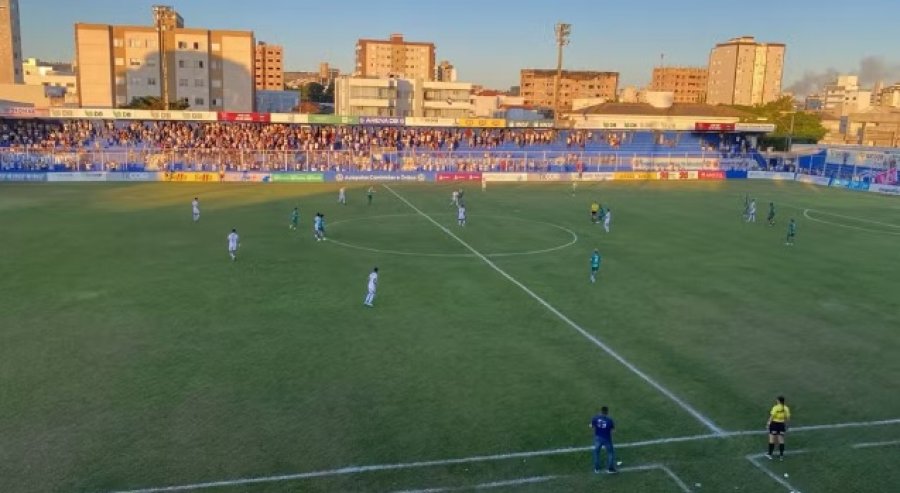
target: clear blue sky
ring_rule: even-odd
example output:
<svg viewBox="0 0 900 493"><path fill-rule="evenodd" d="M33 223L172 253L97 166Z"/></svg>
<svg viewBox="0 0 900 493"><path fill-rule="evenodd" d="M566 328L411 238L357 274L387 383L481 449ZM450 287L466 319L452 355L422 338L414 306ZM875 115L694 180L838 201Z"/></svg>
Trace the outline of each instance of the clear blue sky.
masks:
<svg viewBox="0 0 900 493"><path fill-rule="evenodd" d="M345 72L353 68L355 40L360 37L385 38L390 32L403 32L408 40L435 42L438 60L448 59L457 67L460 79L502 89L518 83L519 69L529 67L549 68L555 65L553 23L561 20L575 25L571 43L566 52L565 68L619 71L624 85L645 85L662 52L667 65L705 65L710 48L716 43L740 35L753 35L760 41L783 42L788 45L785 86L789 86L808 72L821 73L831 68L844 72L856 72L865 57L880 57L885 64L876 66L889 78L900 77L900 31L896 23L900 15L900 0L861 0L836 5L830 0L764 0L733 2L725 0L626 1L586 0L454 0L442 2L428 0L342 1L314 0L156 0L20 0L24 56L53 60L72 60L74 53L73 23L151 24L151 5L159 3L174 5L190 27L254 30L257 39L285 46L285 70L315 70L319 61L328 61Z"/></svg>

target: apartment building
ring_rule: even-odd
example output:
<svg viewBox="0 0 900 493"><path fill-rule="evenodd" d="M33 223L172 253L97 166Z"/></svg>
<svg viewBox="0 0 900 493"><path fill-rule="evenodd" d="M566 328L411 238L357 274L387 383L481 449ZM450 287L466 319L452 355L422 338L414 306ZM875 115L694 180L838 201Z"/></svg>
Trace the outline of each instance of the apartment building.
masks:
<svg viewBox="0 0 900 493"><path fill-rule="evenodd" d="M134 26L75 23L75 41L80 105L84 107L115 108L127 105L136 97L155 97L187 103L190 109L216 111L253 111L255 104L255 83L254 79L255 45L253 32L185 28L183 19L172 7L154 6L154 26Z"/></svg>
<svg viewBox="0 0 900 493"><path fill-rule="evenodd" d="M653 69L650 90L660 92L673 92L675 103L704 103L706 99L708 72L706 67L657 67Z"/></svg>
<svg viewBox="0 0 900 493"><path fill-rule="evenodd" d="M337 79L335 85L335 113L342 116L399 117L462 118L471 116L474 107L469 97L473 87L471 83L427 81L419 79L385 78L364 78L343 76Z"/></svg>
<svg viewBox="0 0 900 493"><path fill-rule="evenodd" d="M22 64L23 83L27 85L42 86L46 88L56 88L63 98L67 105L77 106L78 102L77 85L77 78L71 64L65 63L51 63L43 62L34 58L28 58Z"/></svg>
<svg viewBox="0 0 900 493"><path fill-rule="evenodd" d="M615 72L581 71L563 70L560 78L559 99L560 112L571 110L573 100L589 98L602 99L606 101L615 101L618 89L619 73ZM555 78L557 74L556 70L548 69L522 69L520 73L520 94L524 99L524 105L546 108L553 108L554 104Z"/></svg>
<svg viewBox="0 0 900 493"><path fill-rule="evenodd" d="M781 96L784 61L786 46L781 43L757 43L754 37L748 36L731 39L724 43L717 44L711 51L709 58L707 92L706 100L707 104L743 105L748 106L764 104L777 100Z"/></svg>
<svg viewBox="0 0 900 493"><path fill-rule="evenodd" d="M257 90L280 91L284 89L283 52L282 46L268 44L263 42L259 42L256 47L255 54L255 86Z"/></svg>
<svg viewBox="0 0 900 493"><path fill-rule="evenodd" d="M356 67L354 75L360 77L417 79L428 81L435 80L435 44L428 42L412 42L404 40L403 34L392 34L387 40L359 39L356 45Z"/></svg>
<svg viewBox="0 0 900 493"><path fill-rule="evenodd" d="M23 84L21 43L18 0L0 0L0 84Z"/></svg>

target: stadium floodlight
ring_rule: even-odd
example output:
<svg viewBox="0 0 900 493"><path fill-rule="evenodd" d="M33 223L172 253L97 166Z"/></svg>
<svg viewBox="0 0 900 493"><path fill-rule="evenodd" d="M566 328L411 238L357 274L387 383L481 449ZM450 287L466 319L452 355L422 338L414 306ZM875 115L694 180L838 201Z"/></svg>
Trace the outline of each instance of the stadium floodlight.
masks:
<svg viewBox="0 0 900 493"><path fill-rule="evenodd" d="M554 117L554 126L558 126L559 118L559 95L563 58L563 47L569 44L572 29L572 25L566 23L558 22L555 26L556 41L558 50L557 55L557 70L554 87L554 99L553 103Z"/></svg>

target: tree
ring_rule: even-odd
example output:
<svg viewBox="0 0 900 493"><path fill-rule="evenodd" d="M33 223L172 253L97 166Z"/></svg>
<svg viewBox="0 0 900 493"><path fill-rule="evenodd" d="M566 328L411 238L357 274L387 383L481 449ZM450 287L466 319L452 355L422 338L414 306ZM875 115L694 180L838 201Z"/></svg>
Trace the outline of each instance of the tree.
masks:
<svg viewBox="0 0 900 493"><path fill-rule="evenodd" d="M166 110L165 105L160 97L148 96L133 98L129 104L123 106L123 108L130 109L155 110ZM185 110L189 108L189 103L185 100L170 102L169 107L170 110Z"/></svg>
<svg viewBox="0 0 900 493"><path fill-rule="evenodd" d="M301 100L316 103L334 103L334 82L330 83L327 88L321 84L315 82L311 82L304 85L300 88Z"/></svg>
<svg viewBox="0 0 900 493"><path fill-rule="evenodd" d="M776 128L774 132L764 137L761 142L762 147L774 147L780 150L785 150L789 134L794 143L817 143L828 131L821 125L821 117L817 114L794 110L794 100L789 96L785 96L777 100L764 105L752 106L735 106L734 108L749 114L741 121L748 122L765 122L775 124ZM793 132L791 132L791 122L793 116Z"/></svg>

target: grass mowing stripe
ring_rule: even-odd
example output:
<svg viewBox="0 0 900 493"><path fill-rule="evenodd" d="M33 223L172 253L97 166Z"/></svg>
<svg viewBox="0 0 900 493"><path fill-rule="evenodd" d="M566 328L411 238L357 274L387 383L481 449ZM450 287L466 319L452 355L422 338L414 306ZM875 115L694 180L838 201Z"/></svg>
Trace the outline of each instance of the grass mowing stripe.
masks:
<svg viewBox="0 0 900 493"><path fill-rule="evenodd" d="M488 258L451 231L422 211L387 185L382 186L412 209L462 245L494 270L521 289L527 294L583 336L589 340L632 372L678 405L715 434L721 435L725 432L709 418L704 415L620 355L605 343L589 333L523 284L500 268Z"/></svg>
<svg viewBox="0 0 900 493"><path fill-rule="evenodd" d="M338 469L249 478L147 488L134 490L121 490L112 493L159 493L205 489L287 481L393 470L409 469L504 460L521 458L540 457L590 451L592 446L550 449L481 456L391 464L380 464L365 466L351 466ZM616 448L633 448L712 439L730 437L767 434L767 430L745 430L715 434L707 434L673 437L617 444ZM793 432L839 429L854 427L867 427L900 424L900 418L865 422L853 422L806 426L792 428ZM651 466L635 466L631 469Z"/></svg>

